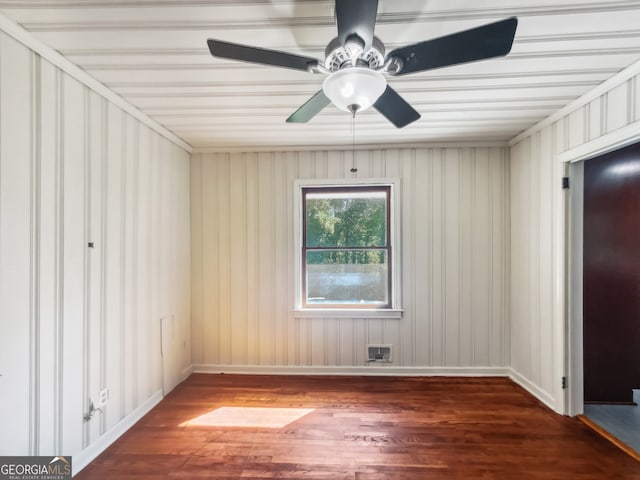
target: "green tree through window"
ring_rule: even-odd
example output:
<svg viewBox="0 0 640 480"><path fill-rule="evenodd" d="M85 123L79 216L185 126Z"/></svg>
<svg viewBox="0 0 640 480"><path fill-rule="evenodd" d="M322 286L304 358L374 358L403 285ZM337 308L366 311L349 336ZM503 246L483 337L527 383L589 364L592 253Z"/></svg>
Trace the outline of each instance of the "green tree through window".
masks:
<svg viewBox="0 0 640 480"><path fill-rule="evenodd" d="M317 306L386 306L390 305L389 230L389 187L335 187L331 188L303 188L304 222L303 255L305 303Z"/></svg>

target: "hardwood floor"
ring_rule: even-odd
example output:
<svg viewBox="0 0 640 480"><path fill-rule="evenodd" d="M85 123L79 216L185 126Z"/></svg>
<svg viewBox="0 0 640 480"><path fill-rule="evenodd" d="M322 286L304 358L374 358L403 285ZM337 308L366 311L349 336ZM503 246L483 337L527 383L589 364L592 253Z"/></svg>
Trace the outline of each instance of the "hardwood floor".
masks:
<svg viewBox="0 0 640 480"><path fill-rule="evenodd" d="M555 414L510 380L503 378L266 376L205 375L195 374L180 385L136 425L74 478L80 479L355 479L359 480L448 479L494 479L498 480L561 479L581 480L610 479L640 479L640 464L577 420Z"/></svg>

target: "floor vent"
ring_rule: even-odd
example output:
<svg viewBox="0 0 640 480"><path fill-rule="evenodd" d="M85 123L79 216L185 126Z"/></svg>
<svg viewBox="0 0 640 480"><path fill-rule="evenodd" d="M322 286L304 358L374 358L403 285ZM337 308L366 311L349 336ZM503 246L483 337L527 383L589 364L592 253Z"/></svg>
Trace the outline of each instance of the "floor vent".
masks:
<svg viewBox="0 0 640 480"><path fill-rule="evenodd" d="M370 363L376 362L377 363L392 363L392 345L388 344L367 344L367 362Z"/></svg>

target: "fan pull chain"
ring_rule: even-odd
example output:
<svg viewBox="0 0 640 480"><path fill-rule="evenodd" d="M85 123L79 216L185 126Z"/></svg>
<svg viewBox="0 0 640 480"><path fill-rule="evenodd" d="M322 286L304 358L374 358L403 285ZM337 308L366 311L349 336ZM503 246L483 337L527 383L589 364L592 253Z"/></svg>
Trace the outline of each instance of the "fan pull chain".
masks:
<svg viewBox="0 0 640 480"><path fill-rule="evenodd" d="M352 141L352 148L351 152L352 160L352 166L350 170L350 172L355 174L358 170L356 166L355 159L355 119L356 113L355 109L352 113L351 129Z"/></svg>

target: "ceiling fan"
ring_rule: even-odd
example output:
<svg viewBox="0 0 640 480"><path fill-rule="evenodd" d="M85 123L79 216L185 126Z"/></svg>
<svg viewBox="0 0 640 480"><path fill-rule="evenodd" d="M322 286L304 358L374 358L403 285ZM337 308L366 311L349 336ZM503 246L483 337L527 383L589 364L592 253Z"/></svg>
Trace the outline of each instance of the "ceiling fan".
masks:
<svg viewBox="0 0 640 480"><path fill-rule="evenodd" d="M319 73L328 75L323 83L323 88L297 110L286 121L290 123L306 123L330 103L353 114L372 106L399 129L420 118L420 114L391 87L387 83L386 75L400 76L437 68L507 55L511 49L518 21L515 17L441 37L398 48L385 55L385 46L374 34L377 12L378 0L335 0L335 13L338 35L326 46L324 62L310 57L210 39L206 42L213 56L241 61Z"/></svg>

